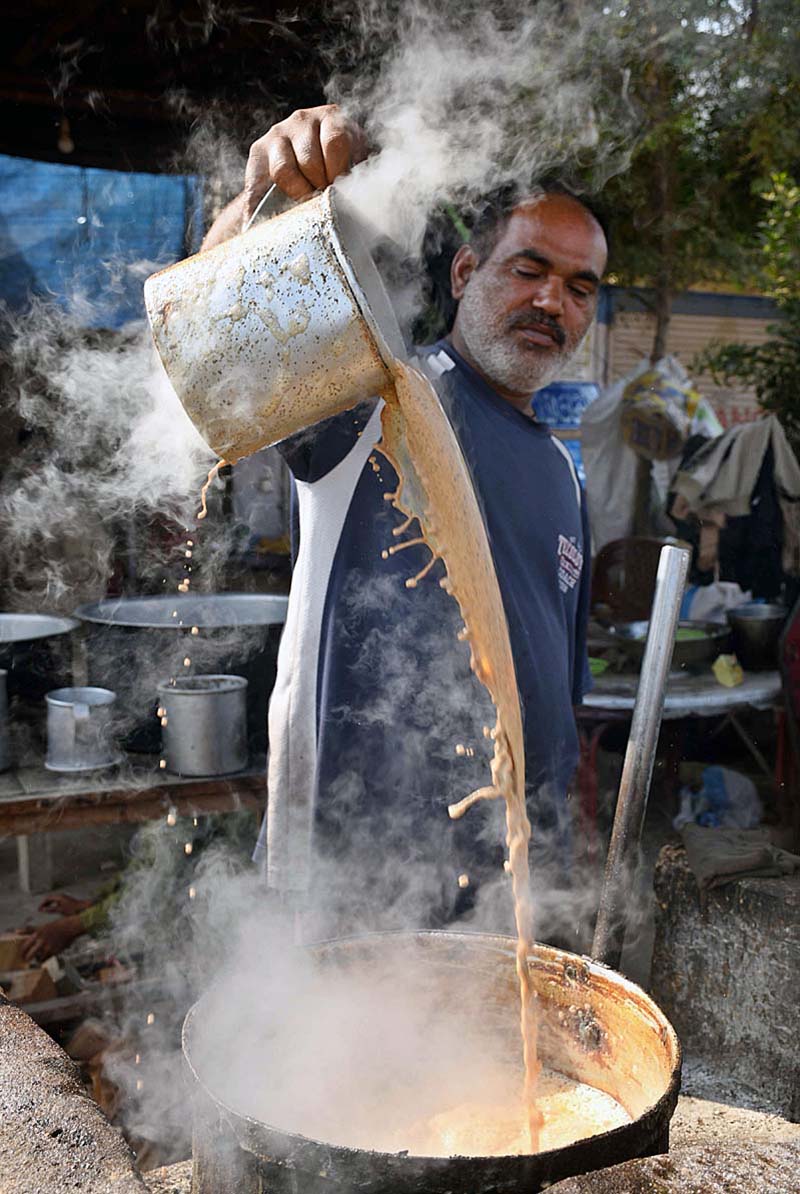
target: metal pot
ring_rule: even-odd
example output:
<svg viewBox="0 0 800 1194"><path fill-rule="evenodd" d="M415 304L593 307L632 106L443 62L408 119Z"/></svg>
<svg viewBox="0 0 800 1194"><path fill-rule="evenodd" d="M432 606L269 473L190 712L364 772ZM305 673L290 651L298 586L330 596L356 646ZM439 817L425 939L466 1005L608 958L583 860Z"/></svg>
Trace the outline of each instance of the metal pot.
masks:
<svg viewBox="0 0 800 1194"><path fill-rule="evenodd" d="M331 188L205 253L195 255L148 278L143 290L153 336L168 376L186 410L212 450L229 463L382 392L389 383L391 358L404 355L404 346L392 308L354 218L341 196Z"/></svg>
<svg viewBox="0 0 800 1194"><path fill-rule="evenodd" d="M712 662L726 647L730 633L728 627L714 622L683 620L678 623L678 632L682 629L701 632L703 637L684 640L676 638L672 659L672 668L702 667ZM607 629L615 644L639 665L643 658L649 623L645 620L625 623L621 622L612 623Z"/></svg>
<svg viewBox="0 0 800 1194"><path fill-rule="evenodd" d="M72 633L80 624L73 618L45 614L18 613L0 613L0 666L8 670L8 696L39 703L48 690L69 684L72 678Z"/></svg>
<svg viewBox="0 0 800 1194"><path fill-rule="evenodd" d="M531 1194L558 1180L636 1157L667 1151L669 1123L677 1102L680 1077L680 1049L674 1030L649 997L629 981L598 963L538 944L529 961L538 999L540 1055L545 1064L611 1095L633 1116L631 1124L538 1155L435 1158L364 1150L319 1140L260 1121L235 1104L233 1093L221 1090L238 1056L247 1050L260 1075L270 1075L270 1051L286 1048L261 1001L252 998L252 976L242 979L256 1023L236 1013L234 976L226 975L225 988L208 992L187 1014L183 1032L183 1050L195 1091L194 1194L250 1194L267 1189L276 1193L333 1194L357 1189L362 1194L475 1194L475 1190ZM323 976L364 978L388 972L393 998L398 986L430 1013L430 1032L458 1015L465 1032L479 1032L511 1067L519 1064L519 1002L514 939L480 933L384 933L310 946L307 951L315 970ZM387 1091L399 1078L386 1073Z"/></svg>
<svg viewBox="0 0 800 1194"><path fill-rule="evenodd" d="M248 763L246 701L247 679L234 675L205 675L180 679L176 684L163 683L158 686L159 702L165 713L162 722L162 752L168 771L185 776L219 776L243 770Z"/></svg>
<svg viewBox="0 0 800 1194"><path fill-rule="evenodd" d="M57 689L46 694L48 740L45 766L48 770L60 772L78 772L95 770L110 766L119 761L120 756L114 746L113 706L116 698L115 693L107 689L87 686Z"/></svg>
<svg viewBox="0 0 800 1194"><path fill-rule="evenodd" d="M90 681L97 684L112 683L118 692L118 706L127 749L155 753L160 747L160 728L156 716L158 684L166 677L184 675L183 658L191 658L192 673L223 673L243 676L248 682L247 726L250 750L265 754L267 743L267 707L275 676L278 645L288 603L286 596L230 593L189 596L156 596L110 599L79 607L74 613L87 625L87 664Z"/></svg>
<svg viewBox="0 0 800 1194"><path fill-rule="evenodd" d="M765 671L777 669L779 665L779 642L782 630L788 614L786 607L775 604L747 603L727 611L727 617L731 627L734 650L743 668L753 671Z"/></svg>

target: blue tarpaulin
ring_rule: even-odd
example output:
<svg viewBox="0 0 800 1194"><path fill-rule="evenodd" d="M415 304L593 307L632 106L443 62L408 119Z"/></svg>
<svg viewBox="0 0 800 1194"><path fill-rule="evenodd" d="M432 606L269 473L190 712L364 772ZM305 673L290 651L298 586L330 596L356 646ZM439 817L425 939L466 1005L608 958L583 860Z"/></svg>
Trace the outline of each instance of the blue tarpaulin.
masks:
<svg viewBox="0 0 800 1194"><path fill-rule="evenodd" d="M538 420L553 428L556 433L563 432L561 437L575 464L580 482L584 486L586 480L582 457L579 431L581 415L587 406L599 396L599 386L593 382L577 381L552 382L535 394L532 403L534 412Z"/></svg>
<svg viewBox="0 0 800 1194"><path fill-rule="evenodd" d="M146 274L195 250L201 230L201 186L195 177L121 172L40 162L0 154L0 301L16 312L26 307L32 295L50 298L74 312L84 326L114 328L143 315L142 286Z"/></svg>

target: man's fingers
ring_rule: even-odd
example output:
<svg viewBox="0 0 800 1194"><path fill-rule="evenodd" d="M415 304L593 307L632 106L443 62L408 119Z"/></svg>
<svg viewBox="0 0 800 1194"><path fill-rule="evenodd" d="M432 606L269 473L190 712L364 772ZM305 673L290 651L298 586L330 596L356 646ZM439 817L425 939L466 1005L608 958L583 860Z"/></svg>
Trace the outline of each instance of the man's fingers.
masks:
<svg viewBox="0 0 800 1194"><path fill-rule="evenodd" d="M279 137L270 144L268 158L270 178L287 196L297 200L307 197L315 191L315 186L306 177L299 166L292 143L287 137Z"/></svg>
<svg viewBox="0 0 800 1194"><path fill-rule="evenodd" d="M351 124L350 127L352 136L351 165L356 165L366 160L370 153L370 149L366 132L358 124Z"/></svg>
<svg viewBox="0 0 800 1194"><path fill-rule="evenodd" d="M327 181L332 184L337 177L345 173L354 165L366 159L368 152L366 135L359 125L344 119L337 109L326 114L320 125L320 140L325 160Z"/></svg>
<svg viewBox="0 0 800 1194"><path fill-rule="evenodd" d="M339 116L326 115L320 124L319 137L322 154L324 158L324 170L327 184L333 183L337 177L349 170L352 163L352 135Z"/></svg>
<svg viewBox="0 0 800 1194"><path fill-rule="evenodd" d="M34 932L29 937L22 949L22 957L27 962L34 960L39 954L42 944L38 934Z"/></svg>
<svg viewBox="0 0 800 1194"><path fill-rule="evenodd" d="M251 146L245 176L242 211L243 225L247 223L269 187L273 183L290 198L300 200L327 186L356 163L365 159L368 149L365 134L359 126L346 120L335 104L300 110L276 126Z"/></svg>
<svg viewBox="0 0 800 1194"><path fill-rule="evenodd" d="M245 222L250 217L271 183L269 172L268 153L268 146L266 138L262 138L252 144L249 153L246 167L243 192L244 202L242 215Z"/></svg>
<svg viewBox="0 0 800 1194"><path fill-rule="evenodd" d="M326 172L326 163L321 142L321 127L318 119L311 119L303 123L293 137L292 144L298 166L314 191L326 188L329 181Z"/></svg>

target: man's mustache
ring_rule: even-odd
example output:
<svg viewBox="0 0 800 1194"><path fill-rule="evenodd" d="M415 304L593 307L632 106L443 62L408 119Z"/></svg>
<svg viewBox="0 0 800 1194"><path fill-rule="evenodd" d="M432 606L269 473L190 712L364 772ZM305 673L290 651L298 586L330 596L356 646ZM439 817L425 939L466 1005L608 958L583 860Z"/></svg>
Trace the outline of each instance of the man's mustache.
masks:
<svg viewBox="0 0 800 1194"><path fill-rule="evenodd" d="M566 342L566 334L564 330L555 318L542 311L533 315L518 315L512 318L509 325L510 328L520 328L542 332L550 334L559 347L563 348Z"/></svg>

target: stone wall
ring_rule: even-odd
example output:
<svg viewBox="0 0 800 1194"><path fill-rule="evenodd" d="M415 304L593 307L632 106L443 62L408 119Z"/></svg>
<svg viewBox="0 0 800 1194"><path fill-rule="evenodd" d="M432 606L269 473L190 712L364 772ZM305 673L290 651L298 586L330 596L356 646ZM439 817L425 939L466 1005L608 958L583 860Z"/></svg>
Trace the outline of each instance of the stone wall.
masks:
<svg viewBox="0 0 800 1194"><path fill-rule="evenodd" d="M800 1121L800 1070L796 1062L800 1034L800 875L771 879L740 879L710 891L702 908L697 886L682 846L668 845L662 849L655 869L656 927L650 993L677 1030L685 1055L685 1087L706 1097L728 1096L724 1100L778 1113L793 1121ZM692 1090L693 1074L698 1084Z"/></svg>

